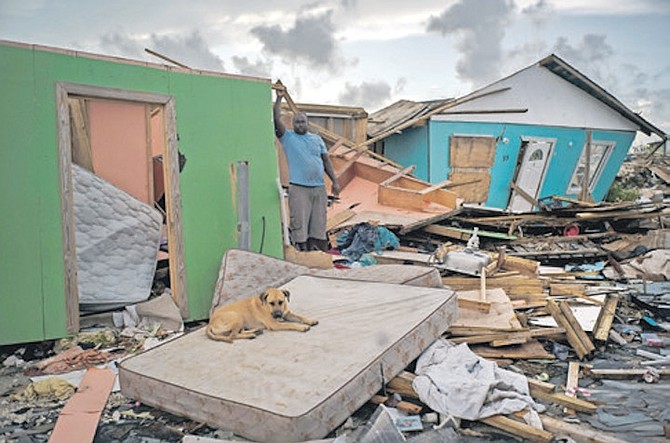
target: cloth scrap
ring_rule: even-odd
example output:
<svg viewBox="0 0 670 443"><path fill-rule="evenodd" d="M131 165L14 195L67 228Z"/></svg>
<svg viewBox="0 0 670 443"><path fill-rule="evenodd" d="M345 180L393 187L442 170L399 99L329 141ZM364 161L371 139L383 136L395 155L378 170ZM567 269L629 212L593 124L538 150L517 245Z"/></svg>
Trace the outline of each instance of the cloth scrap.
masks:
<svg viewBox="0 0 670 443"><path fill-rule="evenodd" d="M46 379L29 383L26 387L16 392L9 397L13 400L22 401L48 400L50 399L65 400L71 397L75 391L75 387L67 381L58 377L50 377Z"/></svg>
<svg viewBox="0 0 670 443"><path fill-rule="evenodd" d="M496 363L484 359L473 353L465 343L455 345L444 339L438 339L418 358L416 369L417 376L412 383L421 401L434 410L446 415L469 420L476 420L499 414L509 414L526 409L539 412L545 409L541 404L537 404L530 395L526 378L522 375L499 368Z"/></svg>

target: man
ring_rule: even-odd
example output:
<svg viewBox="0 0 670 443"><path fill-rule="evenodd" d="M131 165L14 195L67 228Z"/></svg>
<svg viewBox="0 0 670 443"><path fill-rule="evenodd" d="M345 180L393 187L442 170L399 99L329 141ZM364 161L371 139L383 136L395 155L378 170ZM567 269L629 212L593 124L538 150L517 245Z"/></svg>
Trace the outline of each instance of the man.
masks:
<svg viewBox="0 0 670 443"><path fill-rule="evenodd" d="M296 114L293 119L293 130L287 130L281 119L281 102L285 94L285 90L277 90L277 95L273 110L275 133L280 141L288 162L289 172L289 189L288 194L290 218L290 230L292 242L297 250L303 251L316 250L328 251L328 244L326 229L327 195L324 178L324 170L332 182L332 193L334 197L338 197L340 191L338 182L324 142L320 136L308 132L308 117L303 113Z"/></svg>

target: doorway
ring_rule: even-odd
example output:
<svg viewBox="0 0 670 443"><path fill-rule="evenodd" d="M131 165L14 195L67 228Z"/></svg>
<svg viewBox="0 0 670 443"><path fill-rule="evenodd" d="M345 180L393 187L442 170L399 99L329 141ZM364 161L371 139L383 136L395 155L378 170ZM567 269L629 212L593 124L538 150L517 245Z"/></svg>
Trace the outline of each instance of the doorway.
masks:
<svg viewBox="0 0 670 443"><path fill-rule="evenodd" d="M537 198L545 177L546 172L550 157L555 141L551 139L523 138L519 155L519 160L517 163L513 179L510 184L512 189L508 209L512 212L525 212L532 211L537 204Z"/></svg>
<svg viewBox="0 0 670 443"><path fill-rule="evenodd" d="M65 285L68 332L77 332L79 328L80 302L80 289L85 282L80 281L79 263L81 258L77 251L74 177L82 171L99 181L109 183L116 190L148 207L160 208L156 201L163 197L162 216L153 216L163 220L162 224L168 247L164 258L169 264L169 284L172 296L184 317L188 316L184 269L179 176L180 163L176 130L174 99L170 96L66 83L57 83L57 93L62 220L65 258ZM115 211L114 205L110 203L108 210Z"/></svg>

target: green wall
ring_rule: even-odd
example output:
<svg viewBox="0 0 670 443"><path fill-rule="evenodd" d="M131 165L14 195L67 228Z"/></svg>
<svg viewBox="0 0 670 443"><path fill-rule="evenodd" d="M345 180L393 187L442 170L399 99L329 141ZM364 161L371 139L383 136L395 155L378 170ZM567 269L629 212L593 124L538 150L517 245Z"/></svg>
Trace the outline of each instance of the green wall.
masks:
<svg viewBox="0 0 670 443"><path fill-rule="evenodd" d="M277 257L282 257L281 223L276 179L278 171L272 126L270 81L175 72L161 67L130 64L20 45L0 44L0 159L0 202L2 211L0 231L0 345L63 337L66 333L63 244L61 219L56 98L56 82L65 82L174 96L179 147L187 159L186 167L180 176L185 269L191 320L207 318L222 257L226 250L237 247L237 217L234 192L231 188L231 167L242 161L249 161L251 250Z"/></svg>

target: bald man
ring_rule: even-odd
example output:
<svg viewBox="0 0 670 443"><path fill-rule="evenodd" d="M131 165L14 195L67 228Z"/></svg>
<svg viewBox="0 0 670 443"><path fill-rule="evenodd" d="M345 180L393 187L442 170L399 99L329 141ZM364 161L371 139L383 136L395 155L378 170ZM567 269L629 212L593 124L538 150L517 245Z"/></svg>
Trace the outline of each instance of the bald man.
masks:
<svg viewBox="0 0 670 443"><path fill-rule="evenodd" d="M284 90L277 90L277 95L273 110L275 133L281 143L282 147L287 159L289 171L289 189L288 194L290 218L290 229L291 240L295 248L301 251L318 250L327 251L328 245L326 234L327 191L325 186L324 171L332 181L331 191L334 197L338 197L340 188L324 142L320 136L308 132L308 117L303 113L299 113L294 116L293 123L293 130L287 130L281 119L281 102L285 94Z"/></svg>

